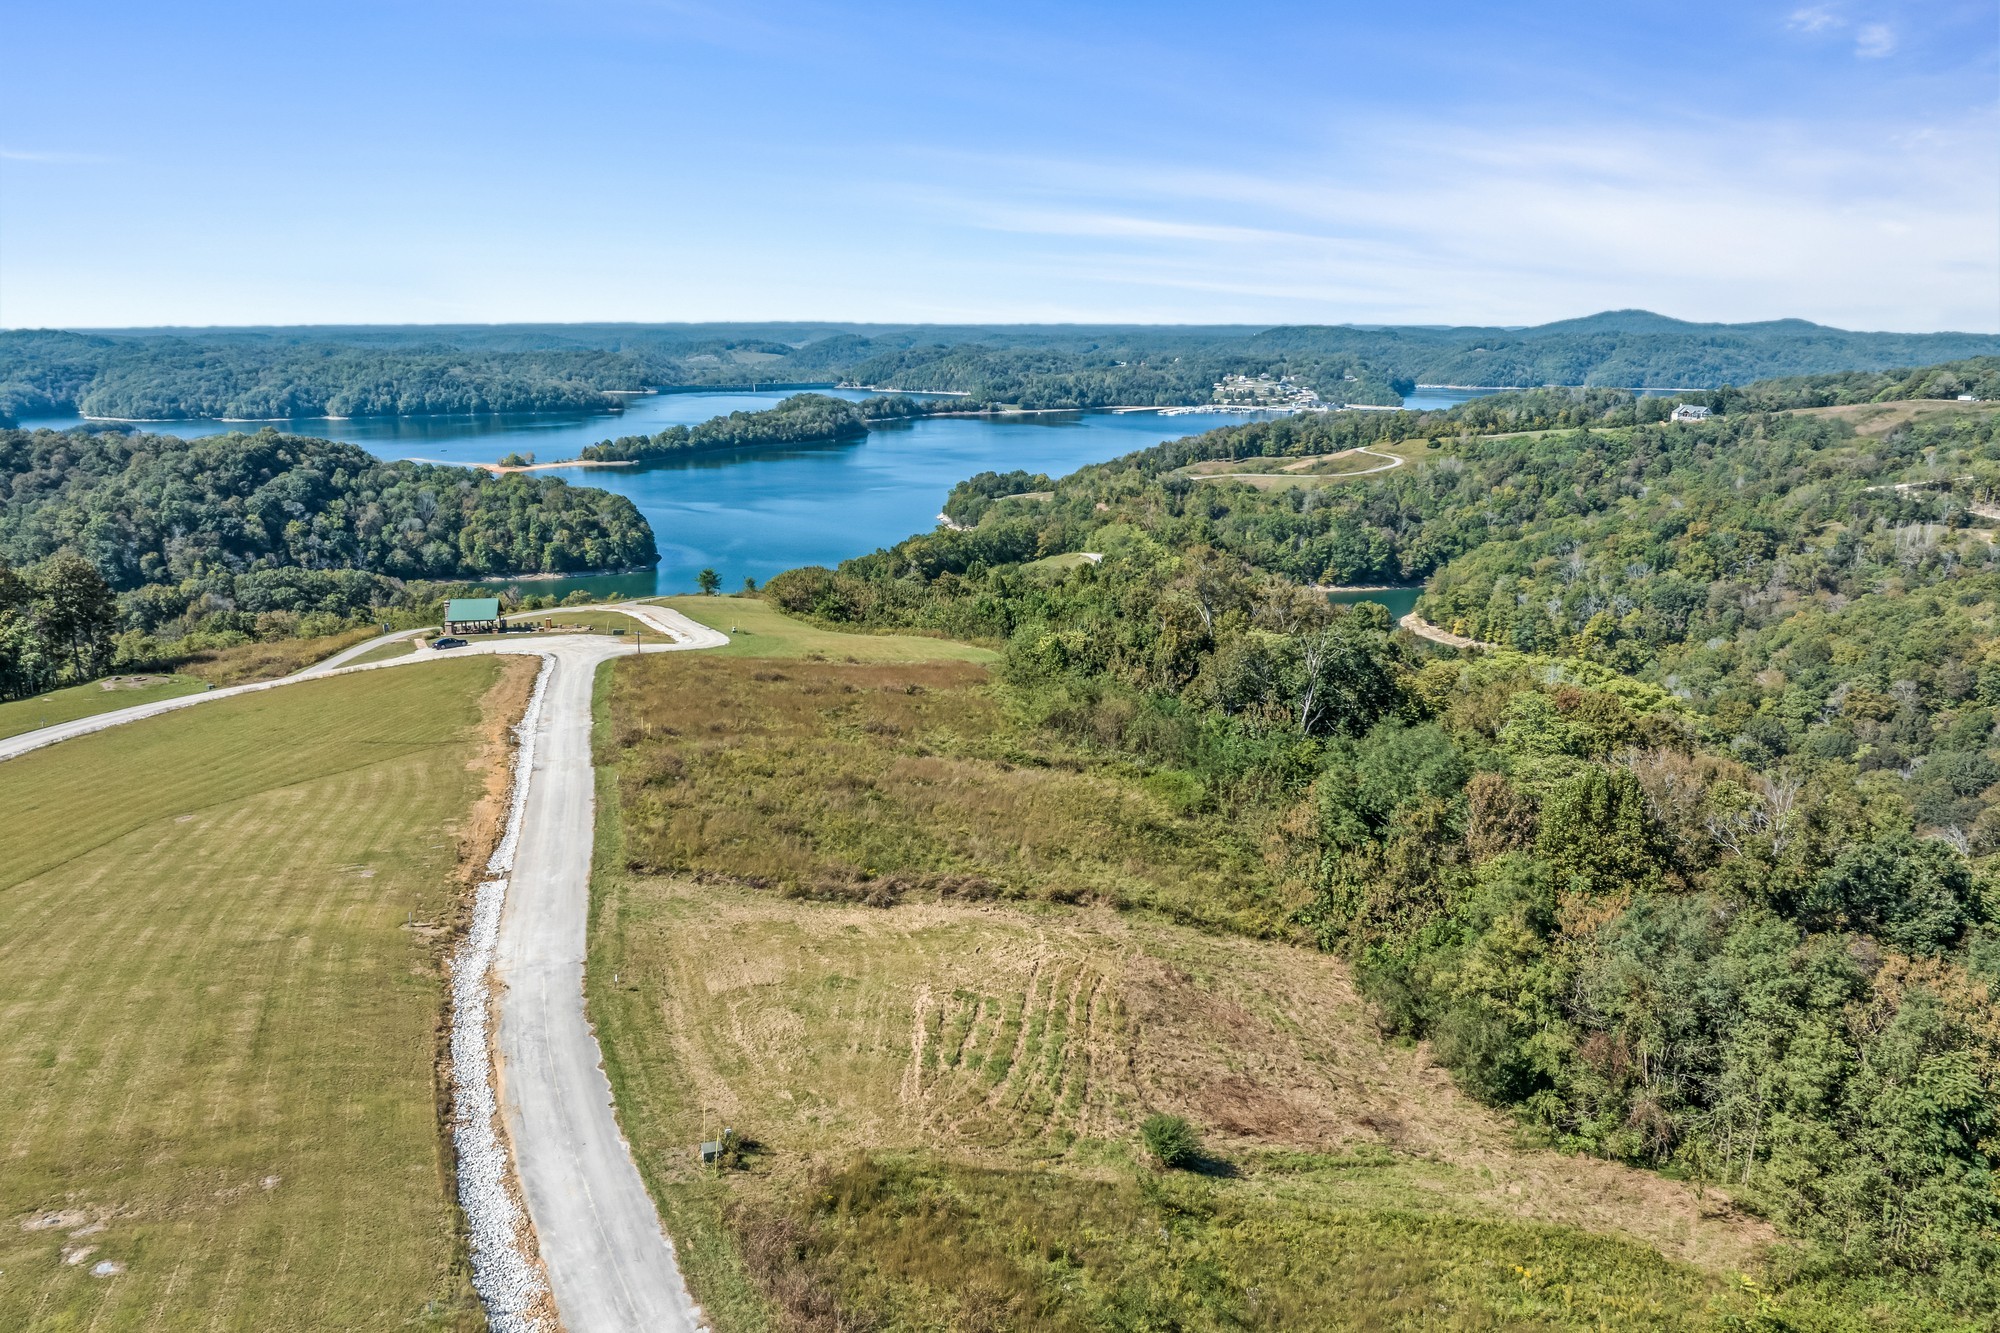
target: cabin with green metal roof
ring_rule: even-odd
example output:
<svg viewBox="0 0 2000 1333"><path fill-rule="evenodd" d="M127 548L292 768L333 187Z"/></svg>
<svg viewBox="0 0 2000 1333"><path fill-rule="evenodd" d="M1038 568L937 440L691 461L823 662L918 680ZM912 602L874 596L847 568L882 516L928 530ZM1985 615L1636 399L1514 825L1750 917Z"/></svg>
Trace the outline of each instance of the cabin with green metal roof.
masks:
<svg viewBox="0 0 2000 1333"><path fill-rule="evenodd" d="M499 632L502 628L499 598L454 598L447 601L444 616L443 631L448 634Z"/></svg>

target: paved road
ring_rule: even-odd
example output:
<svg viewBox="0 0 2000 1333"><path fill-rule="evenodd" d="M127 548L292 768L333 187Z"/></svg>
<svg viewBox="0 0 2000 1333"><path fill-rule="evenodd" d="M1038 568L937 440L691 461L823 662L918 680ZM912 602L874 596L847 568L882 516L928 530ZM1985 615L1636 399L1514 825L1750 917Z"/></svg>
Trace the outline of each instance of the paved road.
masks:
<svg viewBox="0 0 2000 1333"><path fill-rule="evenodd" d="M501 921L494 968L499 1011L495 1042L502 1071L502 1111L514 1149L515 1166L559 1313L568 1333L650 1330L690 1333L702 1324L613 1113L611 1091L584 1008L583 980L594 811L594 771L591 764L591 703L594 672L608 653L596 644L572 640L554 646L519 844Z"/></svg>
<svg viewBox="0 0 2000 1333"><path fill-rule="evenodd" d="M483 652L532 653L552 659L521 830L496 952L502 1103L519 1179L558 1311L567 1333L680 1333L704 1326L678 1270L672 1248L618 1128L598 1046L583 1009L583 980L594 813L594 777L590 748L591 704L596 667L610 657L635 651L634 644L599 635L527 636L480 642L443 654L427 648L383 662L343 667L332 660L300 675L127 708L0 741L0 761L76 736L218 699L336 674L385 669ZM627 604L616 607L676 641L643 646L646 653L721 646L729 639L667 608ZM400 634L347 650L351 656Z"/></svg>

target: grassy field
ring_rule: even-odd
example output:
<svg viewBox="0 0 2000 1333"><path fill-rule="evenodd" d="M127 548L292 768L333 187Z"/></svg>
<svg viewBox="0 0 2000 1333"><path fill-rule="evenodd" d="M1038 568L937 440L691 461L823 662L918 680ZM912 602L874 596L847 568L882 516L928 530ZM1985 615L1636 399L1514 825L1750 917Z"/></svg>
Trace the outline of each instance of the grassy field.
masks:
<svg viewBox="0 0 2000 1333"><path fill-rule="evenodd" d="M1882 403L1856 404L1820 408L1798 409L1798 415L1824 417L1848 422L1860 437L1877 437L1918 420L1984 414L2000 411L2000 402L1966 403L1948 400L1905 400Z"/></svg>
<svg viewBox="0 0 2000 1333"><path fill-rule="evenodd" d="M283 677L294 673L340 651L375 636L375 628L359 628L329 636L250 643L229 648L201 651L175 664L175 672L219 687Z"/></svg>
<svg viewBox="0 0 2000 1333"><path fill-rule="evenodd" d="M407 656L413 651L416 645L415 640L421 636L416 631L412 631L410 636L375 648L352 659L347 665L358 665L389 660ZM421 637L428 637L432 632L427 631Z"/></svg>
<svg viewBox="0 0 2000 1333"><path fill-rule="evenodd" d="M870 664L743 661L702 654L646 659L615 675L617 718L608 739L621 751L626 856L637 869L722 876L822 899L883 902L928 897L1043 899L1147 907L1178 918L1255 934L1273 934L1297 905L1275 891L1258 841L1222 814L1199 809L1199 793L1165 781L1149 786L1078 766L1069 755L1037 750L1007 726L978 666L964 663Z"/></svg>
<svg viewBox="0 0 2000 1333"><path fill-rule="evenodd" d="M1023 571L1046 571L1059 572L1076 568L1086 563L1093 563L1089 558L1090 553L1082 552L1067 552L1023 563L1020 567Z"/></svg>
<svg viewBox="0 0 2000 1333"><path fill-rule="evenodd" d="M1744 1284L1775 1236L1716 1192L1524 1144L1510 1123L1464 1098L1420 1050L1384 1044L1339 962L1292 944L1215 929L1273 924L1285 894L1246 836L1233 843L1178 796L1024 742L968 667L727 662L704 655L614 664L599 689L600 817L588 988L624 1125L698 1296L723 1333L754 1329L1943 1328L1885 1304L1799 1286L1774 1297ZM1198 1172L1158 1172L1135 1141L1138 1122L1154 1111L1185 1115L1202 1129L1209 1162ZM749 1143L731 1170L700 1168L691 1149L729 1126Z"/></svg>
<svg viewBox="0 0 2000 1333"><path fill-rule="evenodd" d="M443 989L438 964L461 893L460 868L496 827L504 725L523 703L533 667L480 657L411 673L368 673L207 704L0 765L0 1143L0 1327L10 1329L215 1329L478 1327L463 1274L432 1076Z"/></svg>
<svg viewBox="0 0 2000 1333"><path fill-rule="evenodd" d="M659 603L679 611L702 624L731 635L730 645L702 652L701 657L806 658L815 656L839 662L929 662L938 661L991 662L999 657L991 650L947 639L908 635L851 634L820 629L780 612L759 599L738 596L706 597L689 595L657 599Z"/></svg>
<svg viewBox="0 0 2000 1333"><path fill-rule="evenodd" d="M372 630L357 630L326 637L247 644L197 653L175 664L172 673L116 676L0 705L0 739L45 726L203 690L287 676L373 635ZM358 660L368 661L395 654L371 653Z"/></svg>
<svg viewBox="0 0 2000 1333"><path fill-rule="evenodd" d="M650 637L657 637L657 633L640 621L624 613L588 608L557 609L520 613L507 618L514 624L531 623L539 627L546 622L556 629L577 629L600 633L624 632L629 634L643 631Z"/></svg>
<svg viewBox="0 0 2000 1333"><path fill-rule="evenodd" d="M1354 449L1326 455L1206 460L1180 469L1181 474L1200 480L1230 480L1265 490L1304 486L1318 486L1351 479L1384 476L1390 469L1384 469L1385 456L1400 458L1407 464L1419 461L1431 453L1425 440L1411 440L1369 445L1367 454Z"/></svg>
<svg viewBox="0 0 2000 1333"><path fill-rule="evenodd" d="M44 727L127 707L204 691L206 683L181 675L145 675L112 677L0 705L0 740Z"/></svg>

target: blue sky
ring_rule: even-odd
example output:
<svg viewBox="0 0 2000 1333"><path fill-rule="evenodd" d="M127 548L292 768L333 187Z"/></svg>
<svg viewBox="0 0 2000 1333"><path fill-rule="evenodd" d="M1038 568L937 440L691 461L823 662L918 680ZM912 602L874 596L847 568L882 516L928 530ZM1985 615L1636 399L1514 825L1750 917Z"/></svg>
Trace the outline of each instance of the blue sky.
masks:
<svg viewBox="0 0 2000 1333"><path fill-rule="evenodd" d="M763 319L1527 323L1634 305L1697 320L1805 317L1854 328L2000 330L2000 29L1993 2L1621 3L856 5L630 0L243 4L4 0L9 92L0 119L0 325Z"/></svg>

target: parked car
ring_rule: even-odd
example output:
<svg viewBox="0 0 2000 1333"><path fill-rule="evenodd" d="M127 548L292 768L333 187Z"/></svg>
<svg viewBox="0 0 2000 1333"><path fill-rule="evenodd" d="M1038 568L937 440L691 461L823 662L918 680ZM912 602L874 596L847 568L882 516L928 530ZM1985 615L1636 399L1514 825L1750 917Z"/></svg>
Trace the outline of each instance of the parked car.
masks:
<svg viewBox="0 0 2000 1333"><path fill-rule="evenodd" d="M468 640L452 636L440 636L432 641L431 648L439 650L448 649L466 646Z"/></svg>

